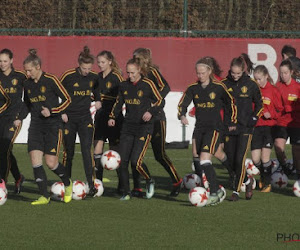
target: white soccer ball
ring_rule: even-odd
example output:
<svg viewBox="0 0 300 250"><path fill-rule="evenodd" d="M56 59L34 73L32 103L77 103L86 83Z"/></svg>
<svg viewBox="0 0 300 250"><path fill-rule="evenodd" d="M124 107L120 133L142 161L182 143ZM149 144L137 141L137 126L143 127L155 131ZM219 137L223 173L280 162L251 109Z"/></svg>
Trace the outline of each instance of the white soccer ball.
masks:
<svg viewBox="0 0 300 250"><path fill-rule="evenodd" d="M84 182L77 180L73 182L73 186L72 199L77 200L81 200L85 198L86 196L86 189L85 185L86 186Z"/></svg>
<svg viewBox="0 0 300 250"><path fill-rule="evenodd" d="M225 188L221 185L219 185L219 188L222 189L223 193L224 191L224 195L220 198L220 203L223 202L226 197L226 192Z"/></svg>
<svg viewBox="0 0 300 250"><path fill-rule="evenodd" d="M0 188L0 205L4 205L7 200L7 190Z"/></svg>
<svg viewBox="0 0 300 250"><path fill-rule="evenodd" d="M251 159L247 158L245 161L245 165L247 173L248 174L252 176L260 174L260 172L258 168L256 167Z"/></svg>
<svg viewBox="0 0 300 250"><path fill-rule="evenodd" d="M119 154L115 151L111 150L107 150L109 151L104 152L101 158L101 162L103 167L104 168L108 170L116 170L119 166L121 162L121 158Z"/></svg>
<svg viewBox="0 0 300 250"><path fill-rule="evenodd" d="M280 172L276 172L272 174L271 179L271 183L272 187L277 188L285 188L287 186L288 182L288 178L284 173Z"/></svg>
<svg viewBox="0 0 300 250"><path fill-rule="evenodd" d="M279 169L280 165L278 160L276 159L271 159L272 164L271 167L271 172L272 174L278 171L279 171Z"/></svg>
<svg viewBox="0 0 300 250"><path fill-rule="evenodd" d="M205 206L208 200L209 196L209 195L205 188L201 187L196 187L192 189L191 189L189 193L189 200L193 206L201 207Z"/></svg>
<svg viewBox="0 0 300 250"><path fill-rule="evenodd" d="M87 182L85 182L85 190L86 194L88 194L90 190L89 186Z"/></svg>
<svg viewBox="0 0 300 250"><path fill-rule="evenodd" d="M102 196L102 195L104 191L104 187L102 181L98 179L95 179L94 181L94 185L97 190L96 196L98 197Z"/></svg>
<svg viewBox="0 0 300 250"><path fill-rule="evenodd" d="M242 183L241 188L241 192L246 192L246 187L245 183ZM254 177L253 179L252 190L255 190L256 186L256 181Z"/></svg>
<svg viewBox="0 0 300 250"><path fill-rule="evenodd" d="M58 201L63 201L64 197L65 189L63 182L55 182L51 187L50 191L50 195L51 199Z"/></svg>
<svg viewBox="0 0 300 250"><path fill-rule="evenodd" d="M200 177L196 174L190 173L192 174L188 174L184 176L183 180L183 184L185 188L189 190L195 188L195 187L199 187L201 185L201 181Z"/></svg>
<svg viewBox="0 0 300 250"><path fill-rule="evenodd" d="M298 180L294 183L293 187L293 191L295 195L295 196L300 197L300 180Z"/></svg>

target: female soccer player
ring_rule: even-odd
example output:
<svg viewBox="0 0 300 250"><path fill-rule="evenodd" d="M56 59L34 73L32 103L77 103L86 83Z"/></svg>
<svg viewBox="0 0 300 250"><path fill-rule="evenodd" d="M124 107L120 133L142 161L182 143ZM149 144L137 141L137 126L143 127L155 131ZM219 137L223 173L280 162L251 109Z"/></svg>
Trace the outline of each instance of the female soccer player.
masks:
<svg viewBox="0 0 300 250"><path fill-rule="evenodd" d="M102 180L103 176L103 167L101 164L101 159L103 152L105 142L108 138L109 144L109 149L113 150L118 151L118 146L120 138L120 132L122 124L123 119L123 115L119 114L114 127L109 127L108 125L109 115L115 102L117 97L120 84L124 80L121 74L121 70L112 52L108 51L101 51L97 56L97 62L99 67L101 71L98 75L98 86L96 90L97 94L96 98L100 97L100 99L96 99L96 106L97 112L95 116L94 155L96 175L96 178Z"/></svg>
<svg viewBox="0 0 300 250"><path fill-rule="evenodd" d="M162 98L154 83L150 80L142 76L140 62L138 58L128 60L126 68L127 68L128 79L120 85L118 97L112 109L108 123L109 126L115 126L117 119L121 112L124 103L126 108L126 113L121 132L119 150L121 158L120 175L121 187L123 190L123 195L121 200L129 200L130 198L129 176L128 167L129 160L131 161L131 165L146 179L146 197L149 199L154 195L154 183L146 166L142 165L143 159L149 144L153 130L153 117L160 109Z"/></svg>
<svg viewBox="0 0 300 250"><path fill-rule="evenodd" d="M170 196L176 197L179 194L182 180L179 176L175 167L170 159L167 155L165 150L166 136L166 118L165 113L163 109L165 102L164 100L157 114L154 118L154 128L152 136L151 143L153 151L155 158L164 168L170 176L173 184L173 187ZM146 48L137 48L133 53L134 58L139 58L141 65L141 71L143 75L153 81L160 93L163 99L164 99L169 92L170 88L167 82L164 78L159 71L157 66L152 63L152 54L150 49ZM134 185L133 196L140 197L142 192L139 185L138 176L133 169Z"/></svg>
<svg viewBox="0 0 300 250"><path fill-rule="evenodd" d="M14 124L15 119L19 114L21 110L23 103L23 84L26 79L26 75L21 71L15 70L13 67L13 53L8 49L4 49L0 51L0 81L2 86L8 95L11 101L10 105L5 112L1 114L0 121L0 143L1 147L0 152L0 164L1 174L7 182L9 171L11 171L15 180L15 193L20 193L22 184L24 181L24 176L20 173L16 159L12 151L14 142L19 133L21 129L21 124Z"/></svg>
<svg viewBox="0 0 300 250"><path fill-rule="evenodd" d="M68 177L65 167L58 161L58 157L62 139L62 126L61 113L67 108L71 101L70 97L58 79L53 75L43 72L41 66L41 59L39 58L35 49L30 49L29 54L23 63L25 71L29 79L25 81L24 86L25 99L24 100L27 105L27 109L19 115L19 122L27 116L29 111L31 114L31 120L28 135L28 150L33 168L34 176L40 192L42 196L30 204L35 205L39 205L48 204L50 200L47 188L47 178L46 173L43 167L43 155L46 164L54 173L60 177L65 186L64 202L67 203L71 201L72 197L72 182ZM61 103L58 101L61 97Z"/></svg>
<svg viewBox="0 0 300 250"><path fill-rule="evenodd" d="M10 99L9 97L3 88L1 84L0 85L0 121L2 116L2 115L5 110L7 109L10 103ZM0 173L0 189L1 187L4 191L6 189L5 182L2 176L1 171ZM0 127L2 127L2 123L0 123Z"/></svg>
<svg viewBox="0 0 300 250"><path fill-rule="evenodd" d="M238 201L240 189L243 182L246 184L246 199L249 200L253 197L252 188L253 179L246 176L245 159L251 143L253 129L262 113L263 108L261 92L258 85L247 75L245 59L241 56L237 58L234 58L231 62L229 74L223 81L234 99L237 107L237 126L236 130L229 131L225 132L225 152L229 160L232 170L236 177L235 186L233 193L229 201ZM228 125L230 118L225 109L224 123Z"/></svg>
<svg viewBox="0 0 300 250"><path fill-rule="evenodd" d="M91 150L92 144L93 142L94 128L90 110L91 102L92 101L91 96L94 91L97 80L97 74L91 70L94 62L94 57L90 53L89 47L85 46L82 52L80 52L78 59L78 67L73 69L68 70L61 76L61 83L67 91L70 96L72 101L68 107L64 111L62 115L62 119L64 123L64 163L69 177L71 177L72 167L72 163L74 155L76 135L78 133L80 140L84 169L89 188L89 194L93 197L97 192L93 182L93 162Z"/></svg>
<svg viewBox="0 0 300 250"><path fill-rule="evenodd" d="M278 89L273 85L273 81L269 74L268 69L263 65L258 65L254 70L254 78L259 85L261 90L263 101L263 115L259 118L254 130L251 146L251 150L252 158L254 164L260 171L261 179L260 177L259 186L262 192L271 192L271 160L270 158L272 149L274 142L272 136L272 127L276 125L277 120L281 115L284 108L283 107L281 95Z"/></svg>
<svg viewBox="0 0 300 250"><path fill-rule="evenodd" d="M188 121L186 117L187 108L192 100L196 109L196 122L192 140L193 160L196 172L201 179L203 170L210 185L210 196L207 205L214 205L218 203L223 195L223 191L218 186L216 175L211 159L219 144L219 132L223 126L220 111L223 107L225 107L231 118L227 129L231 130L235 128L236 118L236 112L232 97L223 83L214 80L211 67L207 59L202 57L196 64L196 72L198 79L198 81L190 85L182 96L178 105L178 117L183 125L188 125Z"/></svg>
<svg viewBox="0 0 300 250"><path fill-rule="evenodd" d="M292 174L293 166L287 163L287 159L284 151L286 142L288 137L290 137L290 142L292 145L293 163L298 175L298 179L300 179L300 155L299 157L300 148L300 86L292 76L294 74L293 67L291 61L288 59L283 61L280 65L280 77L281 81L276 84L282 96L284 108L283 115L277 120L277 125L274 129L275 133L275 140L274 145L278 161L287 175Z"/></svg>

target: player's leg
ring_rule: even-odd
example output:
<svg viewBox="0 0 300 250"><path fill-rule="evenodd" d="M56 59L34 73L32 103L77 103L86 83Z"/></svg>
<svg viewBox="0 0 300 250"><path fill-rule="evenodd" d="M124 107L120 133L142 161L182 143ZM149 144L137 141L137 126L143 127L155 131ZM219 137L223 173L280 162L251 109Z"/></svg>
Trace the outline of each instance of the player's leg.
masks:
<svg viewBox="0 0 300 250"><path fill-rule="evenodd" d="M236 177L235 168L235 159L236 151L238 146L237 144L237 140L238 136L236 135L227 135L226 137L225 135L224 148L224 152L226 153L228 164L227 168L229 176L229 187L234 190L235 188Z"/></svg>
<svg viewBox="0 0 300 250"><path fill-rule="evenodd" d="M300 153L299 155L300 149L300 128L288 128L288 132L290 137L290 142L292 146L293 165L293 168L296 169L297 177L299 180L300 178Z"/></svg>
<svg viewBox="0 0 300 250"><path fill-rule="evenodd" d="M168 173L173 183L173 188L171 194L171 196L176 196L179 194L180 188L180 184L182 183L182 179L179 176L175 167L170 159L166 153L165 149L166 137L166 121L162 120L158 120L154 122L154 128L151 141L152 147L156 161L158 161L164 168Z"/></svg>
<svg viewBox="0 0 300 250"><path fill-rule="evenodd" d="M121 159L121 163L119 168L120 170L120 187L123 191L123 196L122 194L121 200L129 200L130 198L130 194L129 175L128 166L130 157L133 152L134 136L130 134L122 133L120 139L119 152Z"/></svg>
<svg viewBox="0 0 300 250"><path fill-rule="evenodd" d="M66 168L63 164L59 162L59 158L58 158L62 141L63 134L61 129L60 128L60 124L53 124L52 126L47 129L47 131L44 136L44 146L45 150L44 151L45 162L49 169L51 169L61 180L64 184L65 188L64 201L66 203L70 202L72 199L72 182L70 178Z"/></svg>
<svg viewBox="0 0 300 250"><path fill-rule="evenodd" d="M236 176L236 189L235 189L233 194L239 195L242 183L244 182L246 186L246 199L249 199L248 200L252 198L252 189L253 179L247 177L246 173L245 160L247 156L248 150L250 149L252 137L252 134L248 134L240 133L237 140L237 145L238 145L235 157L235 161L236 161L235 167L236 171L235 170ZM235 201L234 198L233 201Z"/></svg>
<svg viewBox="0 0 300 250"><path fill-rule="evenodd" d="M259 187L261 190L264 186L265 178L262 160L261 161L262 154L262 150L264 143L264 129L261 127L256 127L254 130L254 131L251 144L251 157L253 162L255 166L259 169L260 173Z"/></svg>
<svg viewBox="0 0 300 250"><path fill-rule="evenodd" d="M71 178L72 172L72 163L75 151L76 134L78 130L77 124L78 123L72 120L70 118L68 122L63 124L63 129L64 127L63 134L63 144L64 148L63 157L63 165L65 166L67 174L68 174L69 178Z"/></svg>
<svg viewBox="0 0 300 250"><path fill-rule="evenodd" d="M148 169L145 164L142 164L145 155L149 144L151 140L152 128L152 126L143 125L135 136L134 143L130 160L132 164L141 175L146 181L146 196L149 200L154 194L154 180L151 178L150 173Z"/></svg>
<svg viewBox="0 0 300 250"><path fill-rule="evenodd" d="M90 195L93 196L98 192L94 186L93 179L93 165L92 152L92 148L94 133L94 127L91 117L90 120L86 119L86 121L83 121L79 123L78 128L78 132L80 140L82 156L84 165L84 168L86 176L87 181L90 188Z"/></svg>

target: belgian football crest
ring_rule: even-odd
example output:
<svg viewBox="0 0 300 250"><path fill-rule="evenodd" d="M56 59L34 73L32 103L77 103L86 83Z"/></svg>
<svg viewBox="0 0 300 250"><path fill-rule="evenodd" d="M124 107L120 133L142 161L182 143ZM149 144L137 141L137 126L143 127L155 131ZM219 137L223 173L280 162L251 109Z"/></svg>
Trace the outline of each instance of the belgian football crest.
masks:
<svg viewBox="0 0 300 250"><path fill-rule="evenodd" d="M12 85L16 86L18 82L18 80L17 79L13 79L12 81Z"/></svg>
<svg viewBox="0 0 300 250"><path fill-rule="evenodd" d="M215 99L216 95L214 92L211 92L209 95L209 96L211 100Z"/></svg>
<svg viewBox="0 0 300 250"><path fill-rule="evenodd" d="M248 90L246 86L243 86L241 89L241 90L243 94L247 93Z"/></svg>
<svg viewBox="0 0 300 250"><path fill-rule="evenodd" d="M41 86L40 91L43 93L47 92L46 91L46 87L45 86Z"/></svg>
<svg viewBox="0 0 300 250"><path fill-rule="evenodd" d="M106 84L106 88L109 89L112 87L112 83L111 82L107 82Z"/></svg>
<svg viewBox="0 0 300 250"><path fill-rule="evenodd" d="M90 81L89 85L91 89L94 85L94 82L92 81Z"/></svg>
<svg viewBox="0 0 300 250"><path fill-rule="evenodd" d="M142 97L143 95L143 91L142 90L138 90L137 95L139 96L137 97Z"/></svg>

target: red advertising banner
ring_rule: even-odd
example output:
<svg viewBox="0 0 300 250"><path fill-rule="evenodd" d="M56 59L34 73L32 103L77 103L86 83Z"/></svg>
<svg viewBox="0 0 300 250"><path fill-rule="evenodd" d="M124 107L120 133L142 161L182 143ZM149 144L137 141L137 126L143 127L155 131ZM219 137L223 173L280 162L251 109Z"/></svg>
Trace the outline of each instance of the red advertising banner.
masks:
<svg viewBox="0 0 300 250"><path fill-rule="evenodd" d="M0 49L7 48L11 49L14 54L14 64L16 68L22 69L22 63L27 55L28 48L36 48L42 60L42 66L43 70L59 76L65 71L70 68L77 67L77 59L80 52L86 44L88 45L92 53L96 55L103 50L109 50L113 52L126 77L125 67L127 60L131 58L134 50L139 47L146 47L152 50L153 58L153 62L159 66L162 73L169 83L172 91L181 91L185 90L187 85L195 81L196 77L194 68L197 60L204 56L211 56L216 58L222 68L224 77L226 76L232 58L237 57L242 53L247 53L256 65L263 64L267 66L274 80L278 80L278 67L281 61L281 49L286 43L300 50L300 39L248 39L226 38L153 38L131 37L92 37L88 36L54 37L16 36L1 36L0 41ZM93 70L98 71L96 63Z"/></svg>

